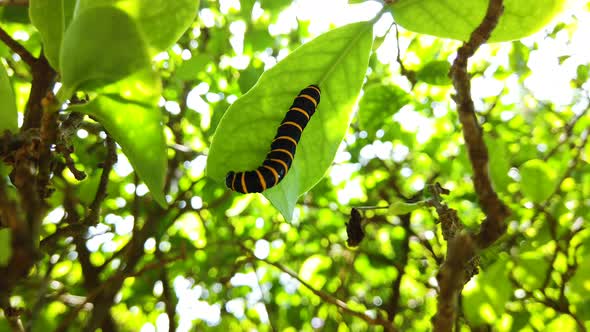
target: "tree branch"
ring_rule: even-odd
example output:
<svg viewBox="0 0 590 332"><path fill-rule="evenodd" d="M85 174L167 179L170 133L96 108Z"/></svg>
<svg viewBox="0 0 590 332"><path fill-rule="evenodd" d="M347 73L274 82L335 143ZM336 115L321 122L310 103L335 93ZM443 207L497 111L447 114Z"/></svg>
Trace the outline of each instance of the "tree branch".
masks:
<svg viewBox="0 0 590 332"><path fill-rule="evenodd" d="M456 92L454 99L457 105L460 121L463 127L463 134L474 173L474 186L486 218L482 224L478 239L478 247L485 248L491 244L504 233L505 229L504 221L510 214L508 207L500 200L492 186L488 171L488 165L489 161L487 148L484 141L482 131L478 123L473 102L470 91L470 77L467 71L468 60L483 43L487 41L498 22L499 18L503 12L503 0L490 0L486 14L482 22L471 35L470 40L460 48L451 68L450 73Z"/></svg>

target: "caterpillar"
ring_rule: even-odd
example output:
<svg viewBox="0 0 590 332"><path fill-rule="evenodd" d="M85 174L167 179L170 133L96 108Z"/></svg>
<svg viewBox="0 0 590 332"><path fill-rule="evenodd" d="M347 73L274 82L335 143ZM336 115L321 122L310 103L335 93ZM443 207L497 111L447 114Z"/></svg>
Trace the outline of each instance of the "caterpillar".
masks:
<svg viewBox="0 0 590 332"><path fill-rule="evenodd" d="M284 177L287 173L293 161L298 143L302 133L307 124L313 115L320 101L320 88L316 85L309 85L297 95L277 130L276 134L270 146L270 151L267 155L261 166L253 170L238 172L230 171L226 176L226 186L234 191L242 193L250 193L261 192L278 184Z"/></svg>

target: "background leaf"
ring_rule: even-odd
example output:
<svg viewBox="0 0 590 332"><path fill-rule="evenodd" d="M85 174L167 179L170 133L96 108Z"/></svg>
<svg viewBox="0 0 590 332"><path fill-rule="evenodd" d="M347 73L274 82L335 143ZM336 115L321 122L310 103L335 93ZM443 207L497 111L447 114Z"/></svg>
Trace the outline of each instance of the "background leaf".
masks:
<svg viewBox="0 0 590 332"><path fill-rule="evenodd" d="M544 160L534 159L526 162L520 167L521 183L521 190L525 196L535 203L541 203L547 199L554 191L557 185L555 172Z"/></svg>
<svg viewBox="0 0 590 332"><path fill-rule="evenodd" d="M0 135L6 130L13 132L11 133L16 133L18 129L18 125L17 121L18 113L15 101L15 96L12 88L11 83L5 68L1 63L0 66L0 102L2 106L0 108Z"/></svg>
<svg viewBox="0 0 590 332"><path fill-rule="evenodd" d="M332 162L337 149L349 125L353 106L357 99L365 73L372 42L372 25L369 21L348 25L328 32L297 49L274 67L264 73L254 87L230 107L220 122L211 145L207 167L209 176L223 183L227 172L254 169L262 163L278 126L297 93L310 84L318 84L322 90L321 100L317 111L304 131L292 167L280 184L263 193L287 220L291 219L292 212L299 196L314 186L324 174Z"/></svg>
<svg viewBox="0 0 590 332"><path fill-rule="evenodd" d="M508 301L512 293L512 288L508 277L507 260L503 257L491 265L480 272L476 280L470 282L476 285L467 285L463 293L463 309L468 320L475 325L491 324L498 320L505 311L505 305Z"/></svg>
<svg viewBox="0 0 590 332"><path fill-rule="evenodd" d="M450 85L452 82L448 75L450 68L450 63L446 61L440 60L429 62L416 72L416 78L420 81L433 85Z"/></svg>
<svg viewBox="0 0 590 332"><path fill-rule="evenodd" d="M386 128L388 124L392 123L391 116L398 112L404 106L410 101L408 93L398 86L390 84L379 84L368 84L364 89L364 93L359 103L359 109L358 116L361 129L371 133L373 133L380 129Z"/></svg>
<svg viewBox="0 0 590 332"><path fill-rule="evenodd" d="M483 20L488 4L488 0L472 0L468 1L454 0L398 0L392 6L392 12L396 23L409 30L420 33L466 41L472 32ZM525 37L538 31L550 22L554 17L565 9L568 0L508 0L504 2L505 10L489 41L494 42L513 40Z"/></svg>
<svg viewBox="0 0 590 332"><path fill-rule="evenodd" d="M485 142L488 149L490 176L495 189L502 192L506 192L507 187L511 180L508 173L510 169L510 161L507 150L503 141L497 139L489 135L484 135Z"/></svg>

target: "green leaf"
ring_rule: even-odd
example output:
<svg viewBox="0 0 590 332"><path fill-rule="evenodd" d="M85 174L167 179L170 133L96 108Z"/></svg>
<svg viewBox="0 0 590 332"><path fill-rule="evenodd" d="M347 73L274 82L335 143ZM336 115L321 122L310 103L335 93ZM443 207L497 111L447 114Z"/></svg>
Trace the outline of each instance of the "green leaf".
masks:
<svg viewBox="0 0 590 332"><path fill-rule="evenodd" d="M175 78L179 80L183 80L194 81L197 79L197 75L204 70L206 66L211 60L209 56L205 54L197 54L185 62L184 60L178 68L177 67Z"/></svg>
<svg viewBox="0 0 590 332"><path fill-rule="evenodd" d="M474 30L483 21L488 5L488 0L472 0L468 1L456 0L398 0L392 6L392 12L396 23L409 30L420 33L466 41ZM537 32L550 22L554 17L565 9L568 0L541 0L537 1L525 0L505 0L504 4L505 8L497 27L493 31L490 42L508 41L525 37Z"/></svg>
<svg viewBox="0 0 590 332"><path fill-rule="evenodd" d="M133 20L124 12L115 8L105 7L97 7L85 11L76 16L66 32L61 50L61 58L62 82L66 91L71 92L85 85L101 86L114 82L142 69L151 69L149 56L144 42Z"/></svg>
<svg viewBox="0 0 590 332"><path fill-rule="evenodd" d="M25 6L10 6L7 2L0 12L0 20L4 23L8 23L31 24L30 19L28 13L28 8Z"/></svg>
<svg viewBox="0 0 590 332"><path fill-rule="evenodd" d="M545 161L537 159L533 159L524 163L519 169L521 178L521 191L527 198L536 203L541 203L548 199L555 189L557 185L557 177L555 171Z"/></svg>
<svg viewBox="0 0 590 332"><path fill-rule="evenodd" d="M246 93L249 89L253 87L263 72L263 68L250 65L244 70L240 72L240 75L238 80L238 84L242 93Z"/></svg>
<svg viewBox="0 0 590 332"><path fill-rule="evenodd" d="M517 262L518 264L514 270L514 277L528 290L533 290L542 286L548 270L550 267L548 260L542 252L536 251L529 251L520 255Z"/></svg>
<svg viewBox="0 0 590 332"><path fill-rule="evenodd" d="M446 85L450 85L452 82L448 75L450 68L450 64L446 61L438 60L429 62L420 69L416 74L416 78L420 81L433 85L438 85L442 86Z"/></svg>
<svg viewBox="0 0 590 332"><path fill-rule="evenodd" d="M11 229L9 228L0 229L0 267L7 266L12 256L12 250Z"/></svg>
<svg viewBox="0 0 590 332"><path fill-rule="evenodd" d="M39 32L43 45L43 51L49 63L54 69L59 70L60 66L59 60L60 58L60 49L62 45L63 38L66 27L67 20L71 15L75 4L75 0L31 0L29 3L29 14L31 21Z"/></svg>
<svg viewBox="0 0 590 332"><path fill-rule="evenodd" d="M174 44L193 22L197 14L199 4L199 0L152 0L148 1L134 0L79 0L76 9L76 15L83 13L86 10L97 7L115 7L125 12L135 20L152 54L165 50Z"/></svg>
<svg viewBox="0 0 590 332"><path fill-rule="evenodd" d="M475 325L480 325L485 323L492 324L497 321L501 317L505 310L505 306L512 294L512 287L508 276L507 259L501 256L496 262L480 272L476 279L468 284L463 292L463 309L468 320Z"/></svg>
<svg viewBox="0 0 590 332"><path fill-rule="evenodd" d="M507 187L511 180L508 174L510 167L510 162L507 150L503 140L501 140L486 134L484 138L489 154L489 165L490 175L493 184L496 190L504 192L507 192Z"/></svg>
<svg viewBox="0 0 590 332"><path fill-rule="evenodd" d="M579 295L584 294L590 294L590 269L586 268L578 268L571 279L568 284L567 294L571 299L572 303L578 302L583 299L586 300L586 297ZM590 264L590 254L587 254L578 259L578 267L587 266Z"/></svg>
<svg viewBox="0 0 590 332"><path fill-rule="evenodd" d="M372 22L361 22L344 26L324 34L299 48L275 66L263 74L257 83L250 91L235 102L224 115L215 133L208 158L207 170L210 177L222 182L229 171L237 171L253 169L259 166L265 158L277 128L297 93L310 84L318 83L322 91L321 101L317 110L304 132L298 146L296 155L291 168L281 183L263 193L288 221L290 220L298 197L311 188L321 179L332 162L339 145L346 132L365 74L372 42Z"/></svg>
<svg viewBox="0 0 590 332"><path fill-rule="evenodd" d="M397 112L411 100L408 93L396 85L387 84L372 84L365 87L363 95L359 103L359 118L361 129L373 133L380 129L385 128L385 124L392 122L391 116Z"/></svg>
<svg viewBox="0 0 590 332"><path fill-rule="evenodd" d="M92 116L104 126L107 131L121 147L124 153L139 176L146 184L155 200L162 206L166 206L166 201L163 193L165 176L167 167L167 148L163 132L162 115L157 107L157 103L161 92L161 84L158 76L150 70L144 70L126 79L105 87L101 90L101 94L87 104L70 107L69 110L85 113Z"/></svg>
<svg viewBox="0 0 590 332"><path fill-rule="evenodd" d="M418 209L425 207L426 205L424 201L413 203L406 203L401 201L397 201L397 202L392 203L389 207L388 213L392 215L401 215L406 214Z"/></svg>
<svg viewBox="0 0 590 332"><path fill-rule="evenodd" d="M11 83L5 68L1 63L0 65L0 102L2 106L0 109L0 135L6 130L16 133L18 129L18 113L16 105L15 97L14 93L12 89Z"/></svg>

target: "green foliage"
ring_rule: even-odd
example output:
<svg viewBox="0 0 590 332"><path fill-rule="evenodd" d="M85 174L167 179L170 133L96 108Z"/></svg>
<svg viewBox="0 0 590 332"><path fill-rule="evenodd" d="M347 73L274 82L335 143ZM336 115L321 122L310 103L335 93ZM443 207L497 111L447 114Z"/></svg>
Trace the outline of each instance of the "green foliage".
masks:
<svg viewBox="0 0 590 332"><path fill-rule="evenodd" d="M488 149L490 169L490 176L497 191L505 193L508 189L508 186L511 180L508 174L511 165L507 149L503 141L490 136L485 136L485 142Z"/></svg>
<svg viewBox="0 0 590 332"><path fill-rule="evenodd" d="M166 204L163 192L167 156L161 117L154 109L158 101L161 89L159 80L151 68L150 53L158 52L171 46L180 36L194 19L199 1L162 1L148 5L138 1L68 1L60 1L56 9L54 3L39 0L32 3L29 10L32 22L40 32L43 43L47 45L45 53L51 65L61 73L63 86L58 97L63 101L79 89L103 94L84 106L71 108L95 117L119 143L135 169L151 190L156 201L162 205ZM147 132L148 139L142 139Z"/></svg>
<svg viewBox="0 0 590 332"><path fill-rule="evenodd" d="M424 189L437 182L449 192L440 201L456 212L464 231L476 232L487 217L474 187L473 170L447 72L461 42L389 28L389 9L405 29L435 29L434 35L464 39L482 17L488 1L395 1L371 21L361 23L361 10L378 5L376 1L351 1L349 25L342 23L336 1L301 2L296 6L285 0L206 1L68 0L50 2L30 0L30 23L24 7L0 6L3 30L35 57L43 50L58 74L45 85L32 81L33 69L15 51L0 41L0 56L7 75L0 80L0 124L12 131L0 136L0 305L0 331L12 331L4 311L9 303L27 330L163 330L234 331L381 331L388 322L398 331L432 331L441 288L436 278L448 256L441 218ZM570 331L590 329L589 291L590 235L586 221L590 211L590 171L588 58L578 52L587 46L584 23L590 9L587 5L541 34L518 41L483 45L469 61L472 98L489 158L487 170L494 188L511 212L504 235L489 248L477 251L479 272L465 284L457 303L457 331ZM321 104L304 133L295 163L285 182L264 196L234 194L222 183L227 171L258 167L294 94L313 82L322 87ZM527 35L553 16L562 2L506 1L506 12L495 41ZM60 81L56 139L47 146L47 127L16 128ZM352 207L363 212L357 223L364 236L357 247L347 247L347 225ZM106 134L117 141L118 160L110 172ZM37 185L45 170L49 173L48 186ZM425 8L442 19L424 18ZM48 159L38 160L45 147L51 153ZM411 23L401 19L412 12Z"/></svg>
<svg viewBox="0 0 590 332"><path fill-rule="evenodd" d="M416 74L416 78L420 81L430 84L435 85L449 85L452 83L449 77L450 65L447 61L442 61L432 61L423 66Z"/></svg>
<svg viewBox="0 0 590 332"><path fill-rule="evenodd" d="M2 106L0 109L0 133L3 133L6 129L12 132L16 132L18 128L17 121L17 116L18 114L15 102L15 96L11 84L10 80L6 72L5 66L0 66L0 101Z"/></svg>
<svg viewBox="0 0 590 332"><path fill-rule="evenodd" d="M315 114L303 133L297 148L297 153L290 170L282 181L276 186L263 193L287 220L291 219L295 204L301 194L307 191L319 181L331 164L337 149L348 127L352 111L361 87L372 42L372 22L362 22L348 25L324 34L294 51L273 68L265 72L254 87L228 109L217 128L208 159L208 175L224 184L227 172L250 170L259 166L268 152L270 144L284 115L285 111L299 91L310 84L318 84L322 91L321 101ZM300 68L294 77L293 68Z"/></svg>
<svg viewBox="0 0 590 332"><path fill-rule="evenodd" d="M443 1L435 0L416 1L412 0L400 0L393 3L391 10L397 23L409 30L441 37L461 40L465 41L484 18L488 4L487 0L474 0L466 2L459 0L447 0ZM546 25L557 15L563 11L567 4L568 0L545 0L541 1L521 0L506 0L504 4L504 13L492 35L490 41L496 42L513 40L525 37L538 31Z"/></svg>
<svg viewBox="0 0 590 332"><path fill-rule="evenodd" d="M360 129L364 130L372 134L381 129L386 129L389 133L391 124L391 116L396 113L405 105L410 101L410 97L407 92L395 85L373 84L365 86L363 96L359 103L359 115Z"/></svg>
<svg viewBox="0 0 590 332"><path fill-rule="evenodd" d="M524 195L532 201L536 203L541 203L548 199L555 189L557 176L554 169L545 162L537 159L526 161L520 168L521 182L521 189Z"/></svg>
<svg viewBox="0 0 590 332"><path fill-rule="evenodd" d="M508 262L505 256L499 259L493 264L480 273L477 278L471 281L474 285L467 285L463 293L463 298L462 305L467 319L476 326L486 324L492 324L499 320L505 311L505 306L513 292L513 290L508 275Z"/></svg>

